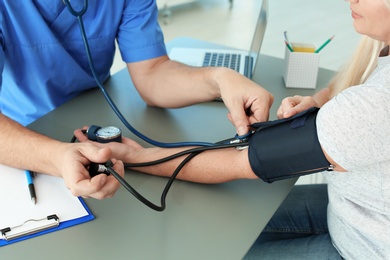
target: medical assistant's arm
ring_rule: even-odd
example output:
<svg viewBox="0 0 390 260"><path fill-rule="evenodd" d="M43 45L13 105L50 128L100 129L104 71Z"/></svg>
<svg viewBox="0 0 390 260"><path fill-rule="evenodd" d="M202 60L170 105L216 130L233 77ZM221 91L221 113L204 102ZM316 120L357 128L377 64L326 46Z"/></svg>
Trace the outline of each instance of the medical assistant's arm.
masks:
<svg viewBox="0 0 390 260"><path fill-rule="evenodd" d="M60 142L30 130L17 123L0 113L0 124L1 128L0 135L0 164L7 165L15 168L24 169L28 169L32 171L62 177L66 185L75 196L85 196L100 199L113 196L119 187L119 185L114 178L108 178L102 175L95 180L90 178L87 170L84 166L89 165L89 161L98 161L103 162L111 158L111 151L107 148L99 148L91 144L73 144ZM115 167L119 173L123 174L123 164L118 160Z"/></svg>
<svg viewBox="0 0 390 260"><path fill-rule="evenodd" d="M95 180L90 178L85 166L91 161L98 161L103 162L111 158L111 152L108 148L102 149L90 144L71 144L58 141L30 130L18 123L3 114L0 108L0 164L6 165L16 168L62 177L66 185L75 196L93 197L99 199L113 196L120 186L114 178L103 176L99 176ZM3 37L0 31L0 92L2 87L2 77L5 61L5 57L3 49ZM118 161L114 166L120 174L124 174L122 162Z"/></svg>
<svg viewBox="0 0 390 260"><path fill-rule="evenodd" d="M222 97L226 105L230 112L229 118L237 128L237 134L242 135L247 133L249 124L260 121L267 121L270 107L273 101L273 96L264 89L250 80L238 73L230 69L224 68L195 68L170 60L167 56L164 56L150 60L132 63L128 63L128 68L134 83L141 96L149 105L161 107L174 108L212 100Z"/></svg>

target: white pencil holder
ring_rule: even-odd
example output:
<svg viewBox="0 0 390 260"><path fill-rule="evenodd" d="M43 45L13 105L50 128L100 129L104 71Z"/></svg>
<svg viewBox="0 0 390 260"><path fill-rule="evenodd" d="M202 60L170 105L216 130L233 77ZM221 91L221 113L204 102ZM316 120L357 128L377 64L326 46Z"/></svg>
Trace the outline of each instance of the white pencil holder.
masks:
<svg viewBox="0 0 390 260"><path fill-rule="evenodd" d="M285 67L283 76L286 88L295 88L314 89L316 88L320 57L319 53L309 52L300 52L296 51L292 52L286 47L285 56Z"/></svg>

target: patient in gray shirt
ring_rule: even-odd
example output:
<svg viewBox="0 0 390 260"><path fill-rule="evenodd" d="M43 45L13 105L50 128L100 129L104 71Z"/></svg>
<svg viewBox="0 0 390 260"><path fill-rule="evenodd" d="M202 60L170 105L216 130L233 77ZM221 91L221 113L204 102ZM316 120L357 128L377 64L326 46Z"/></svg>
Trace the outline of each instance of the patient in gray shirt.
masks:
<svg viewBox="0 0 390 260"><path fill-rule="evenodd" d="M324 174L328 184L329 203L328 208L328 224L333 243L345 259L388 259L390 255L390 56L379 58L377 68L364 84L348 88L340 93L322 107L318 115L317 126L320 143L329 156L349 172L330 172Z"/></svg>

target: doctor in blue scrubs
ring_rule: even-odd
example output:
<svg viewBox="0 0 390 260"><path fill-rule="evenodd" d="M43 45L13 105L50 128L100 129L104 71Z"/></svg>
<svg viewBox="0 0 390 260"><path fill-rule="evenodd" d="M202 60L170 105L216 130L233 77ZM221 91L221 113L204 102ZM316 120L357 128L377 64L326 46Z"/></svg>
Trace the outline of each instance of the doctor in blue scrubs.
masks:
<svg viewBox="0 0 390 260"><path fill-rule="evenodd" d="M24 1L0 0L0 9L0 164L62 177L74 195L101 199L113 196L120 185L112 176L99 175L91 180L85 167L91 161L102 162L112 158L112 151L108 148L100 148L92 144L82 143L73 144L60 142L29 130L25 126L86 90L96 87L96 83L90 71L88 61L77 20L69 11L62 0L28 0ZM155 0L130 0L98 1L94 0L89 2L87 11L83 16L87 36L98 77L103 82L109 78L115 52L115 41L117 41L123 60L126 64L132 80L143 100L150 106L169 108L181 107L222 97L229 111L228 118L234 124L239 135L245 134L248 130L247 125L256 121L264 121L268 119L269 108L273 101L272 95L256 84L232 70L224 68L194 68L170 60L167 55L162 32L157 20L158 15ZM74 10L81 10L84 4L83 0L71 0ZM122 162L114 160L116 170L123 174Z"/></svg>

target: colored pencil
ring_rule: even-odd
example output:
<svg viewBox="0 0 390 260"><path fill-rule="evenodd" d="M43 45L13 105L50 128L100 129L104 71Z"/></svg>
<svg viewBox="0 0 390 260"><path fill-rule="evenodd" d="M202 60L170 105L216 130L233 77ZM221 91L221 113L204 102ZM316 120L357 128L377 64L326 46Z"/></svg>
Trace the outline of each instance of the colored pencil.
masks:
<svg viewBox="0 0 390 260"><path fill-rule="evenodd" d="M319 53L328 43L329 45L329 43L335 36L334 35L331 37L316 50L315 51L314 53Z"/></svg>

